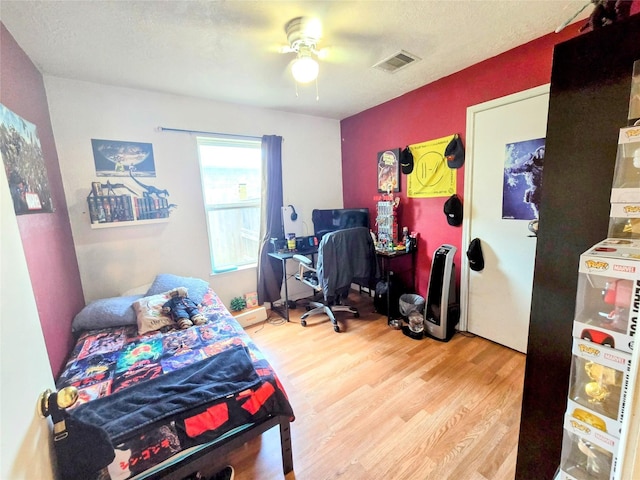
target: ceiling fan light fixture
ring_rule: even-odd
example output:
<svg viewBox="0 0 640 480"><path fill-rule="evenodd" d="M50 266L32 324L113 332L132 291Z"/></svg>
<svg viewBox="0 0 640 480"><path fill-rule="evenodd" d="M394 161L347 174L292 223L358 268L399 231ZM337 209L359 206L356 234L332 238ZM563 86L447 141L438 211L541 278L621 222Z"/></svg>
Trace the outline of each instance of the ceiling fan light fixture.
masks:
<svg viewBox="0 0 640 480"><path fill-rule="evenodd" d="M319 66L317 61L310 56L302 55L297 58L291 66L293 78L299 83L309 83L317 78L319 71Z"/></svg>

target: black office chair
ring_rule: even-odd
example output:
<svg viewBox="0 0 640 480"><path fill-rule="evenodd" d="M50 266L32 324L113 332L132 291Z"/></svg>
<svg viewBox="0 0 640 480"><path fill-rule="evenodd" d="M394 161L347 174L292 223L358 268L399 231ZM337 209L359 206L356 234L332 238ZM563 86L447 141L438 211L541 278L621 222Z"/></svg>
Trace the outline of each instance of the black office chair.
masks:
<svg viewBox="0 0 640 480"><path fill-rule="evenodd" d="M294 255L294 259L299 260L299 269L295 278L312 288L319 296L321 300L309 302L308 311L301 316L302 327L307 325L306 318L312 315L323 313L329 317L336 332L341 332L335 316L335 312L345 312L352 313L355 318L359 318L359 311L354 307L342 304L342 300L347 297L352 283L370 286L378 275L378 270L374 244L368 228L358 227L330 232L323 236L318 248L318 259L315 267L310 259L301 255Z"/></svg>

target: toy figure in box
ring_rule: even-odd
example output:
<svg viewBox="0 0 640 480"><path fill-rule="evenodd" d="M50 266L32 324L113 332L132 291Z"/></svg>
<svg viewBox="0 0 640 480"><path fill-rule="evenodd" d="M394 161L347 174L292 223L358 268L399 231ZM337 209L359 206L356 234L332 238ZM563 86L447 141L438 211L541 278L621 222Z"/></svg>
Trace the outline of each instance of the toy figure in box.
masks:
<svg viewBox="0 0 640 480"><path fill-rule="evenodd" d="M186 329L194 325L201 325L206 323L206 317L200 313L198 306L195 302L188 297L188 290L184 287L177 287L169 292L171 297L163 306L163 313L168 314L174 319L180 329Z"/></svg>
<svg viewBox="0 0 640 480"><path fill-rule="evenodd" d="M587 362L585 365L585 371L591 380L585 386L585 392L589 397L589 403L600 403L605 401L610 395L610 386L617 386L618 382L616 378L616 372L614 369L592 362Z"/></svg>
<svg viewBox="0 0 640 480"><path fill-rule="evenodd" d="M608 479L610 474L611 466L611 457L609 453L586 440L582 439L578 439L578 449L585 457L584 461L579 464L578 466L584 469L585 473L591 478L598 479Z"/></svg>
<svg viewBox="0 0 640 480"><path fill-rule="evenodd" d="M630 306L633 283L629 280L616 280L611 282L607 282L603 295L604 302L615 307L608 313L599 312L604 321L607 327L625 332L626 326L626 315Z"/></svg>

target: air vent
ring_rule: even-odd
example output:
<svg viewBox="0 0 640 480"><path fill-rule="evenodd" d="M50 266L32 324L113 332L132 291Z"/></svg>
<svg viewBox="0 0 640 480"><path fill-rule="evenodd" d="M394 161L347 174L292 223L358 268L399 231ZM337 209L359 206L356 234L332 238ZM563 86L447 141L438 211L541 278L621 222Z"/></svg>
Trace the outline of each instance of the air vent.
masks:
<svg viewBox="0 0 640 480"><path fill-rule="evenodd" d="M390 73L394 73L412 64L417 61L421 60L420 58L403 50L402 50L378 63L373 66L373 67Z"/></svg>

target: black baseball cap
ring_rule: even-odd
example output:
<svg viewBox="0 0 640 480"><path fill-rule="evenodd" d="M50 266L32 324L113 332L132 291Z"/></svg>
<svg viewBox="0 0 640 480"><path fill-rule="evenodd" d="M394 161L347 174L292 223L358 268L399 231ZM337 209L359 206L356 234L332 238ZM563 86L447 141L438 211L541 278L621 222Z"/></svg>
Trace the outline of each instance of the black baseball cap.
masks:
<svg viewBox="0 0 640 480"><path fill-rule="evenodd" d="M412 173L414 166L414 159L409 147L408 146L400 152L400 161L402 173L407 174Z"/></svg>
<svg viewBox="0 0 640 480"><path fill-rule="evenodd" d="M474 238L470 243L469 247L466 253L469 261L469 266L472 270L476 271L480 271L484 269L485 264L482 250L481 246L481 242L479 238Z"/></svg>
<svg viewBox="0 0 640 480"><path fill-rule="evenodd" d="M453 169L456 168L460 168L464 164L465 154L464 147L461 140L460 136L457 134L455 134L453 139L449 143L445 149L444 155L447 160L448 167Z"/></svg>
<svg viewBox="0 0 640 480"><path fill-rule="evenodd" d="M457 226L461 225L462 221L463 213L463 206L461 201L459 197L454 193L445 203L443 209L448 221L449 225Z"/></svg>

